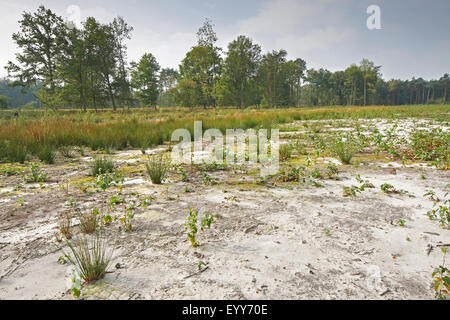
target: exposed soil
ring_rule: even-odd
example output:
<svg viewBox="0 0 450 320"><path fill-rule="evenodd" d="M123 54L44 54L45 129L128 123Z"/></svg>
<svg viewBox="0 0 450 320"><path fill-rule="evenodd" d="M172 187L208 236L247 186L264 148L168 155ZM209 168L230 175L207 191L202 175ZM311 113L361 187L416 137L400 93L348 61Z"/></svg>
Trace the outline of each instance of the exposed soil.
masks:
<svg viewBox="0 0 450 320"><path fill-rule="evenodd" d="M218 180L218 184L204 184L200 172L193 167L185 167L189 181L184 183L176 171L171 171L168 181L160 185L153 185L145 172L146 157L138 150L126 150L112 155L125 177L124 188L111 187L104 191L96 191L88 174L90 163L97 154L88 151L85 157L76 153L73 159L60 159L53 165L42 166L50 180L44 184L25 183L21 174L0 176L0 299L73 299L70 289L71 265L58 263L58 257L69 251L59 232L58 223L61 214L70 211L69 202L74 199L85 211L94 208L122 217L131 203L135 205L133 227L130 232L120 231L118 221L104 228L109 246L114 249L114 257L105 279L83 286L81 297L87 299L434 299L434 292L431 287L433 269L442 263L442 254L436 245L450 244L450 232L425 215L434 203L422 195L429 189L434 189L438 197L443 197L446 185L450 183L450 173L446 170L439 170L424 163L409 162L405 166L382 155L356 154L359 165L339 165L339 180L323 178L320 186L279 183L256 184L252 168L207 172ZM216 218L211 228L198 233L199 248L193 248L187 239L184 226L190 207L198 208L200 215L209 211ZM343 197L343 186L357 185L356 174L375 185L354 197ZM385 182L409 193L387 194L379 189ZM109 197L119 193L126 202L108 210ZM316 166L321 169L330 159L318 158ZM168 146L160 146L153 152L164 152ZM302 157L296 157L290 163L302 162ZM21 166L5 164L3 168L17 168ZM406 221L404 227L398 224L399 219ZM141 204L144 199L150 199L148 205ZM198 270L199 261L206 263Z"/></svg>

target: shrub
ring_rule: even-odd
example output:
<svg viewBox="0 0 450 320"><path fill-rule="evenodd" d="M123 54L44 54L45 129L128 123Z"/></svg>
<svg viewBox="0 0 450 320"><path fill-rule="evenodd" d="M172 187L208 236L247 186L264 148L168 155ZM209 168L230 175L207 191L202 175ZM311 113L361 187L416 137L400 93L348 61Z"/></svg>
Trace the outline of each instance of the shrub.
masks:
<svg viewBox="0 0 450 320"><path fill-rule="evenodd" d="M165 178L166 176L167 171L169 167L168 163L168 159L164 158L161 154L159 157L155 157L149 158L149 160L146 164L146 169L149 176L153 184L161 184Z"/></svg>
<svg viewBox="0 0 450 320"><path fill-rule="evenodd" d="M114 163L111 159L105 158L101 158L99 159L95 159L94 163L92 164L91 171L91 175L93 176L97 176L101 174L108 173L113 173L114 171L114 167L115 167Z"/></svg>
<svg viewBox="0 0 450 320"><path fill-rule="evenodd" d="M65 240L74 257L73 258L69 255L66 255L68 259L76 268L82 278L86 283L103 278L111 261L112 255L112 251L106 247L106 241L102 238L100 233L98 231L96 235L89 239L82 237L72 242Z"/></svg>

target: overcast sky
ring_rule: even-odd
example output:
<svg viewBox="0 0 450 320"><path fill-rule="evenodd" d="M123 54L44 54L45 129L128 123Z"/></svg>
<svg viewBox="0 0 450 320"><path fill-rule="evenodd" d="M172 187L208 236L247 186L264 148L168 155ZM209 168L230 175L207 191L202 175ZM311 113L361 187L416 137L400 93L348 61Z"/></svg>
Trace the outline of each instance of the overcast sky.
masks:
<svg viewBox="0 0 450 320"><path fill-rule="evenodd" d="M128 43L128 60L137 60L146 52L153 52L162 67L178 67L186 52L196 43L196 33L206 17L213 21L219 39L218 44L225 49L228 43L241 34L248 35L262 46L263 51L285 49L290 59L303 58L307 63L308 68L325 68L332 71L341 70L353 63L359 63L362 58L367 58L382 66L383 77L387 79L393 78L408 79L414 76L428 79L441 77L445 73L450 73L450 0L248 0L99 0L0 0L0 39L1 43L0 58L0 76L6 76L4 68L8 60L13 60L16 48L11 38L12 33L19 30L18 21L23 11L34 11L41 4L64 17L76 18L76 11L70 11L75 7L80 9L81 21L91 15L106 23L119 14L134 28L132 38ZM378 5L381 10L381 30L368 30L366 23L369 16L366 11L369 5Z"/></svg>

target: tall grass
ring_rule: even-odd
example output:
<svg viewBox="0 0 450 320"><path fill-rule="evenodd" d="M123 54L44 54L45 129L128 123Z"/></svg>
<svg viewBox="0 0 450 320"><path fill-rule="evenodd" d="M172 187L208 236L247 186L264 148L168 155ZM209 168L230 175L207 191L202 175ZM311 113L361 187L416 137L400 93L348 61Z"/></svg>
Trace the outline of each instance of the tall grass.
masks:
<svg viewBox="0 0 450 320"><path fill-rule="evenodd" d="M146 169L149 176L153 184L160 184L164 181L167 171L169 167L169 160L161 155L159 156L155 156L150 158L148 162L146 164Z"/></svg>
<svg viewBox="0 0 450 320"><path fill-rule="evenodd" d="M66 243L71 251L73 256L67 255L70 262L76 267L80 274L82 279L87 283L103 278L111 261L112 255L112 251L107 249L106 242L98 231L95 235L89 238L83 237L73 241L66 240Z"/></svg>
<svg viewBox="0 0 450 320"><path fill-rule="evenodd" d="M169 140L173 131L179 128L189 129L193 137L193 120L199 120L203 122L203 129L216 128L224 132L228 128L272 128L279 124L300 120L379 118L431 117L443 121L450 121L450 106L420 106L378 107L341 107L267 110L241 110L231 109L198 111L194 114L182 109L176 109L152 112L145 109L137 111L116 113L107 112L98 114L92 113L53 113L17 120L0 120L0 159L12 162L25 162L27 154L38 156L45 146L50 146L55 149L67 146L89 147L94 150L137 148L144 146L155 146Z"/></svg>

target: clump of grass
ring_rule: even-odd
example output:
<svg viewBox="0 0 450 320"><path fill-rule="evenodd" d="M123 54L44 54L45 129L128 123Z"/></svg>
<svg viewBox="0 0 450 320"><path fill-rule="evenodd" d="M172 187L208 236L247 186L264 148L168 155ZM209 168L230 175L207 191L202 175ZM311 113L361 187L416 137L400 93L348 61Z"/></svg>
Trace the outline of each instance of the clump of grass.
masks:
<svg viewBox="0 0 450 320"><path fill-rule="evenodd" d="M287 144L281 144L279 148L279 161L283 162L289 159L292 155L292 151L293 147L291 145Z"/></svg>
<svg viewBox="0 0 450 320"><path fill-rule="evenodd" d="M98 228L101 217L101 215L97 208L92 210L93 211L83 212L83 213L79 211L77 217L79 221L79 225L80 229L83 233L88 234L95 232Z"/></svg>
<svg viewBox="0 0 450 320"><path fill-rule="evenodd" d="M28 151L26 147L20 144L13 143L9 141L4 141L0 147L0 158L4 158L13 163L16 162L23 163L27 160Z"/></svg>
<svg viewBox="0 0 450 320"><path fill-rule="evenodd" d="M146 164L146 169L149 176L153 184L161 184L164 180L166 176L168 168L169 168L168 159L162 156L161 154L159 157L153 157L149 158L149 160Z"/></svg>
<svg viewBox="0 0 450 320"><path fill-rule="evenodd" d="M50 145L45 145L39 150L37 155L40 160L48 164L53 164L55 160L56 156L56 154L53 147Z"/></svg>
<svg viewBox="0 0 450 320"><path fill-rule="evenodd" d="M113 161L113 160L106 158L98 158L100 159L95 159L95 160L91 167L91 175L93 176L97 176L101 174L108 173L113 173L114 171L115 165Z"/></svg>
<svg viewBox="0 0 450 320"><path fill-rule="evenodd" d="M87 283L103 278L107 271L107 269L110 264L112 256L112 251L107 249L106 242L98 231L94 236L89 239L82 237L72 242L65 240L72 253L73 258L69 255L65 255L68 259L76 268L84 282Z"/></svg>
<svg viewBox="0 0 450 320"><path fill-rule="evenodd" d="M73 158L74 156L73 151L72 153L72 148L69 146L62 146L59 150L62 156L66 158Z"/></svg>
<svg viewBox="0 0 450 320"><path fill-rule="evenodd" d="M59 229L61 233L66 239L70 240L72 237L72 216L68 213L61 216L59 222Z"/></svg>

